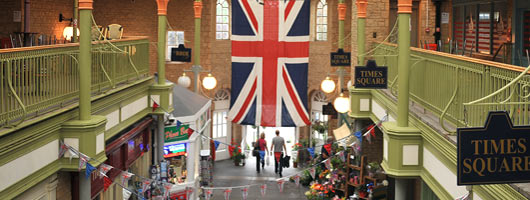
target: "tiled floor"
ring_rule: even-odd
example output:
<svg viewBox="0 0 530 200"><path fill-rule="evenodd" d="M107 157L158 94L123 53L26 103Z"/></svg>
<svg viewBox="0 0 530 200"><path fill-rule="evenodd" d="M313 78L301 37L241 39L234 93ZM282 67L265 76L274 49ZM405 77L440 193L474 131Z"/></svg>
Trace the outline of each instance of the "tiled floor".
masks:
<svg viewBox="0 0 530 200"><path fill-rule="evenodd" d="M265 199L266 200L306 200L304 193L309 189L302 186L298 187L292 182L286 182L282 193L280 193L276 182L276 180L280 176L274 173L274 165L271 161L271 166L265 166L265 170L260 173L256 173L255 158L253 157L246 160L246 166L234 166L233 161L231 160L219 161L215 162L213 177L214 179L213 183L215 187L225 187L240 186L254 184L267 184L266 196L262 197L258 186L253 186L249 188L247 200ZM232 190L230 198L234 200L242 199L242 195L240 187ZM217 200L224 200L223 190L214 190L212 199ZM284 177L292 175L299 171L295 168L284 168L283 175Z"/></svg>

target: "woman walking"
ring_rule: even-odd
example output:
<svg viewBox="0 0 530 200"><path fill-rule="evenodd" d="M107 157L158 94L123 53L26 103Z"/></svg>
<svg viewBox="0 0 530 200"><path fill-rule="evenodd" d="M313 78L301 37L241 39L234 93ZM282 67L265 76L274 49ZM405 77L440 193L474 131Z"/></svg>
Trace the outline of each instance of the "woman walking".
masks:
<svg viewBox="0 0 530 200"><path fill-rule="evenodd" d="M259 153L256 157L256 167L258 174L260 171L260 162L263 170L264 169L265 163L265 152L266 150L268 154L267 144L265 138L265 133L262 132L260 135L260 139L258 139L257 143L257 147L259 151Z"/></svg>

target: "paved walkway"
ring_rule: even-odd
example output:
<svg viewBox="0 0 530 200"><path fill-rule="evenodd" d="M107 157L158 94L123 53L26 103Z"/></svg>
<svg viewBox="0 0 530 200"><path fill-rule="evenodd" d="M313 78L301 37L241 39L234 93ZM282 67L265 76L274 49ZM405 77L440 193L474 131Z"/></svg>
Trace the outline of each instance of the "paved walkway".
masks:
<svg viewBox="0 0 530 200"><path fill-rule="evenodd" d="M269 200L306 200L304 193L309 189L303 186L298 187L292 182L286 182L282 193L280 193L275 180L280 176L274 173L274 164L271 162L270 166L265 166L265 170L260 172L259 174L256 172L255 157L252 157L246 160L246 166L234 166L233 161L229 160L219 161L215 162L213 177L213 181L214 187L224 187L239 186L253 184L267 184L266 196L262 197L258 186L249 187L248 200L254 200L258 199ZM230 197L231 200L237 200L242 199L241 188L236 188L232 190ZM299 170L291 167L292 168L284 168L283 173L282 173L284 177L295 174ZM215 190L213 194L213 200L224 200L223 192L220 190Z"/></svg>

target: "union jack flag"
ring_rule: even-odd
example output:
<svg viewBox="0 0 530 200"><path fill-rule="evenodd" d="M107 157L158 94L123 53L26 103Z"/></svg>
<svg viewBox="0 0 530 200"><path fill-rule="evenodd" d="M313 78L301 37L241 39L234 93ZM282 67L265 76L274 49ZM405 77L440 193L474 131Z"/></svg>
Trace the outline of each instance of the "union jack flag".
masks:
<svg viewBox="0 0 530 200"><path fill-rule="evenodd" d="M310 124L307 108L307 86L309 43L309 20L310 4L309 0L233 0L232 11L232 73L231 108L228 114L228 118L235 123L242 124L277 127L302 126Z"/></svg>

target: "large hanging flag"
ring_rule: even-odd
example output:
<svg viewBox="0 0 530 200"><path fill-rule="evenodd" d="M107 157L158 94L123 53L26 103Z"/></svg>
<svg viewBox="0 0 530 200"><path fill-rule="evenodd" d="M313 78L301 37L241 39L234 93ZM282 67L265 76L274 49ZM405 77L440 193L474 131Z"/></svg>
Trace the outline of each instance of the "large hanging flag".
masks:
<svg viewBox="0 0 530 200"><path fill-rule="evenodd" d="M308 72L310 0L292 0L288 1L268 0L261 1L234 0L232 8L232 91L231 107L228 117L231 121L240 124L262 126L282 127L305 126L310 124L309 116L307 110L307 86Z"/></svg>

